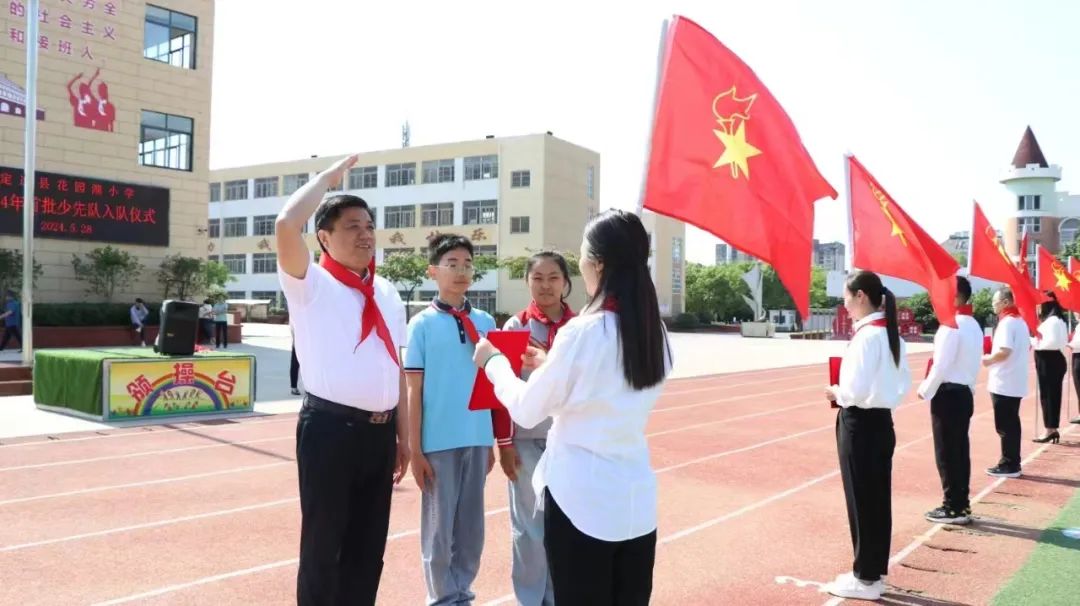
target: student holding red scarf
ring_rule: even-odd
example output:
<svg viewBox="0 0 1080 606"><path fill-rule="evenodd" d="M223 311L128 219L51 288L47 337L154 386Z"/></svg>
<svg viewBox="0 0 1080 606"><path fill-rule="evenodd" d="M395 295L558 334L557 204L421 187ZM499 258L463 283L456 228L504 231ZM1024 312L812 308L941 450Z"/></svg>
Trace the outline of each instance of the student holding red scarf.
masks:
<svg viewBox="0 0 1080 606"><path fill-rule="evenodd" d="M293 193L276 220L279 279L288 302L296 349L306 393L298 419L296 448L301 512L301 530L297 596L298 605L374 604L381 576L390 512L392 486L403 478L408 458L404 379L398 359L399 347L405 343L405 308L394 285L374 272L374 218L365 201L353 195L336 195L323 199L329 188L338 184L358 157L343 158ZM302 232L314 212L316 234L322 253L319 265L313 262Z"/></svg>
<svg viewBox="0 0 1080 606"><path fill-rule="evenodd" d="M512 439L499 442L500 463L509 480L511 518L513 543L512 580L518 604L522 606L551 606L554 602L554 592L544 549L544 523L542 513L536 510L537 496L532 487L532 480L537 465L546 447L547 437L552 422L549 417L535 427L525 428L515 424ZM564 301L571 291L570 270L566 259L556 252L542 251L528 258L524 276L532 298L526 309L506 321L504 330L529 330L532 344L545 352L550 351L559 330L576 315ZM524 370L521 377L527 381L530 373Z"/></svg>
<svg viewBox="0 0 1080 606"><path fill-rule="evenodd" d="M521 427L535 427L549 417L554 420L532 483L544 513L544 544L553 584L555 603L564 606L605 604L644 605L650 602L656 542L657 508L656 478L650 464L645 425L671 367L671 357L648 264L649 238L639 218L631 213L609 209L586 225L579 266L590 300L581 314L562 327L548 354L533 346L525 354L525 368L533 371L526 382L515 375L508 360L486 339L478 343L473 361L486 372L498 398Z"/></svg>
<svg viewBox="0 0 1080 606"><path fill-rule="evenodd" d="M906 348L899 335L895 297L873 272L859 271L848 277L843 294L844 305L854 321L855 332L844 354L838 384L826 387L825 397L839 406L836 425L836 439L855 561L850 572L840 574L825 588L835 596L876 601L884 591L884 578L887 574L891 539L891 489L892 463L896 439L891 411L899 405L910 386L910 374L906 358Z"/></svg>
<svg viewBox="0 0 1080 606"><path fill-rule="evenodd" d="M982 365L989 368L988 386L993 404L995 424L1001 445L1001 457L997 465L985 471L989 476L1013 478L1021 476L1020 444L1021 436L1020 405L1028 390L1028 352L1031 347L1029 330L1016 306L1014 296L1010 288L1002 288L995 293L992 300L992 308L1000 317L994 332L992 352L984 356Z"/></svg>

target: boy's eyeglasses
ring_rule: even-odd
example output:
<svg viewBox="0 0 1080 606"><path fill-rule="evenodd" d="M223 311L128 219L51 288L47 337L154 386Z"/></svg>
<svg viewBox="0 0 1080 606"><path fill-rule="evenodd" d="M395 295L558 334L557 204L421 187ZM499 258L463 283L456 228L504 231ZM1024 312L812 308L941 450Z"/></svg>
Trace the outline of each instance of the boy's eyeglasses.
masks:
<svg viewBox="0 0 1080 606"><path fill-rule="evenodd" d="M443 265L435 265L434 267L447 271L453 274L462 275L473 275L476 269L472 266Z"/></svg>

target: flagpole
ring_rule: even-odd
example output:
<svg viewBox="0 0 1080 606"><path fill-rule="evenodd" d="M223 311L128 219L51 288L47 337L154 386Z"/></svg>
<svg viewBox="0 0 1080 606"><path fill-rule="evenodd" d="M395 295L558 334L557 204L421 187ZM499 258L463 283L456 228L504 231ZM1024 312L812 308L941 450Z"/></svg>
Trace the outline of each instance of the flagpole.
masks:
<svg viewBox="0 0 1080 606"><path fill-rule="evenodd" d="M24 163L23 225L22 312L22 325L21 340L23 364L29 366L33 361L33 281L34 259L33 253L35 194L35 185L37 98L39 0L29 0L26 6L26 45L27 51L25 84L26 92Z"/></svg>
<svg viewBox="0 0 1080 606"><path fill-rule="evenodd" d="M844 152L844 186L845 206L847 213L847 223L849 248L851 256L851 271L855 272L854 255L854 247L852 203L850 171L850 158L854 157L850 151Z"/></svg>
<svg viewBox="0 0 1080 606"><path fill-rule="evenodd" d="M670 20L664 19L662 25L657 54L656 79L653 94L649 124L647 131L643 170L640 185L639 199L637 203L636 214L642 216L644 208L644 198L646 189L648 172L651 154L653 128L655 124L655 118L658 95L662 77L664 57L669 25Z"/></svg>

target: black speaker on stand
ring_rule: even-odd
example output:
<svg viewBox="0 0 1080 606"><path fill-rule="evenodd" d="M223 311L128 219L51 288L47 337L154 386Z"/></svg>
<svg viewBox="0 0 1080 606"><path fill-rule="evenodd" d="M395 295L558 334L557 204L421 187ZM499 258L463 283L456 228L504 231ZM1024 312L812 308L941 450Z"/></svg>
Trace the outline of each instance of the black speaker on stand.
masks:
<svg viewBox="0 0 1080 606"><path fill-rule="evenodd" d="M155 352L166 355L183 356L190 356L194 354L196 337L199 326L199 305L192 302L167 300L162 303L159 332L154 347Z"/></svg>

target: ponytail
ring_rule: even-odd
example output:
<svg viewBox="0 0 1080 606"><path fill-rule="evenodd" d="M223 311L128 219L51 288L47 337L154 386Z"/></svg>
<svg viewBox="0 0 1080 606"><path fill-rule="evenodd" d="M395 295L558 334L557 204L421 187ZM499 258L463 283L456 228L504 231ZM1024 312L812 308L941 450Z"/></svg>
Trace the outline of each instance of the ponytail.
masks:
<svg viewBox="0 0 1080 606"><path fill-rule="evenodd" d="M900 339L898 325L896 302L894 294L883 286L884 303L886 320L886 327L888 340L893 359L898 368L900 364Z"/></svg>

